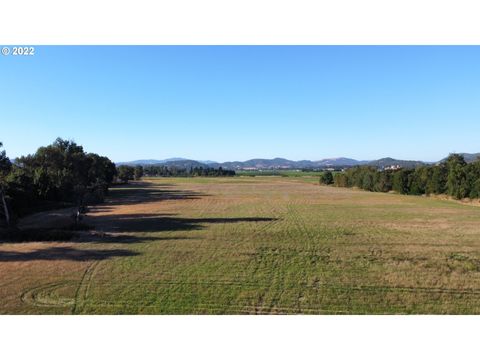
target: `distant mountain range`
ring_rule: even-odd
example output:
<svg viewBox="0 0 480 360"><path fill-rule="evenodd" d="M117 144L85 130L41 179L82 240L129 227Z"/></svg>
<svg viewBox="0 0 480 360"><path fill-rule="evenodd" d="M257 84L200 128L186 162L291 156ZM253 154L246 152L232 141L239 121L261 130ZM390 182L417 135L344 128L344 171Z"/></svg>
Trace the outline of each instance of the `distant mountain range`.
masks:
<svg viewBox="0 0 480 360"><path fill-rule="evenodd" d="M310 168L320 168L333 167L352 166L364 164L368 163L368 161L359 161L347 158L341 158L325 159L317 161L304 160L294 161L282 158L266 159L253 159L245 161L241 161L225 162L221 163L208 160L194 160L182 158L169 158L171 159L157 160L138 160L127 162L120 162L116 165L128 165L132 166L139 165L159 165L183 167L197 167L206 165L210 167L220 167L227 169L287 169Z"/></svg>
<svg viewBox="0 0 480 360"><path fill-rule="evenodd" d="M129 165L133 166L138 165L146 166L151 165L160 165L180 167L184 168L197 167L203 167L207 166L216 168L221 167L225 169L240 170L261 170L284 169L316 169L349 167L361 165L365 165L374 166L378 168L383 168L395 166L399 166L405 168L413 168L424 165L432 164L433 163L411 160L404 160L394 159L389 157L376 160L358 160L342 157L330 158L316 161L306 160L294 161L282 158L266 159L253 159L245 161L236 161L219 163L214 161L206 160L194 160L182 158L172 158L161 160L138 160L127 162L120 162L116 165ZM480 153L468 154L470 153L462 153L466 161L469 162L476 160L480 155ZM439 161L443 162L446 158Z"/></svg>

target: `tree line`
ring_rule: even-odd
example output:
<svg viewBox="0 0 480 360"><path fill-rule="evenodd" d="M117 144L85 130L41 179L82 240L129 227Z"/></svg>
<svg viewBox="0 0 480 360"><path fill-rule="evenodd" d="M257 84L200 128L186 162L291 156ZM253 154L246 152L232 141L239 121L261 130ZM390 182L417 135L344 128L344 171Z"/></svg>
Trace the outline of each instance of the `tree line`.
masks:
<svg viewBox="0 0 480 360"><path fill-rule="evenodd" d="M216 177L235 176L235 171L224 169L221 167L217 168L205 167L193 167L187 168L174 166L156 165L141 166L139 165L135 166L121 165L118 168L119 179L123 181L138 179L143 176L152 177L192 177L196 176L209 177Z"/></svg>
<svg viewBox="0 0 480 360"><path fill-rule="evenodd" d="M334 175L330 172L324 172L320 178L320 184L332 185L340 187L357 187L368 191L385 192L394 191L401 194L417 195L446 194L456 199L471 198L480 198L480 158L473 162L467 163L462 155L452 153L444 162L434 165L421 166L414 169L382 170L369 166L360 166L347 169Z"/></svg>
<svg viewBox="0 0 480 360"><path fill-rule="evenodd" d="M53 144L39 148L33 155L19 157L12 162L7 156L5 150L0 151L0 223L2 220L10 227L14 226L17 218L35 210L56 207L61 203L70 204L76 204L80 208L86 205L103 201L104 197L115 178L116 174L115 164L106 157L93 153L86 153L82 147L74 142L58 138Z"/></svg>

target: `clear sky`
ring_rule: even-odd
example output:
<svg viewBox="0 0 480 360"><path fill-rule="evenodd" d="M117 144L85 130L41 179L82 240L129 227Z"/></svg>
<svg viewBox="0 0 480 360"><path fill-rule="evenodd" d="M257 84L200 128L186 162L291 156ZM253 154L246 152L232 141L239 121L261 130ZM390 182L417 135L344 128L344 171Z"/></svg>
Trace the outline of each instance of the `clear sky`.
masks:
<svg viewBox="0 0 480 360"><path fill-rule="evenodd" d="M34 152L37 147L51 143L58 137L73 139L88 151L108 156L114 161L176 157L221 161L279 157L314 160L344 156L359 159L373 159L389 156L396 158L435 161L452 152L480 152L480 47L389 47L269 46L177 47L157 46L135 47L66 47L36 47L35 56L0 56L0 139L11 158Z"/></svg>

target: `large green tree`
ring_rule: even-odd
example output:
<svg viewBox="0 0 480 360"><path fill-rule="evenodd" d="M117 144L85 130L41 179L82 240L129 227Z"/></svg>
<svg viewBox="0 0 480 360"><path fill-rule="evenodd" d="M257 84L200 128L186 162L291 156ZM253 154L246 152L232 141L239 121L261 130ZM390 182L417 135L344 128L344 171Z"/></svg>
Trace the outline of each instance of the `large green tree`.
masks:
<svg viewBox="0 0 480 360"><path fill-rule="evenodd" d="M53 144L39 148L34 154L18 158L12 166L2 150L0 157L0 169L8 168L8 174L3 170L0 179L2 186L2 193L5 200L5 193L10 200L10 208L16 216L21 216L35 209L56 206L60 203L77 203L79 211L94 202L101 202L116 173L115 165L107 158L94 154L86 153L81 146L72 141L65 140L58 138Z"/></svg>
<svg viewBox="0 0 480 360"><path fill-rule="evenodd" d="M427 166L418 167L411 173L409 178L408 193L412 195L418 195L427 194L431 191L427 188L427 184L431 176L431 168Z"/></svg>
<svg viewBox="0 0 480 360"><path fill-rule="evenodd" d="M135 171L134 167L126 165L120 165L117 169L117 173L119 180L125 183L126 183L130 180L133 180L134 178Z"/></svg>
<svg viewBox="0 0 480 360"><path fill-rule="evenodd" d="M448 172L447 179L447 194L454 197L458 199L464 198L469 192L465 169L466 167L466 163L463 156L458 154L451 154L447 159L446 163Z"/></svg>
<svg viewBox="0 0 480 360"><path fill-rule="evenodd" d="M448 172L445 164L437 164L439 165L434 165L431 171L431 175L427 182L427 186L426 189L427 193L442 194L446 192L447 176Z"/></svg>
<svg viewBox="0 0 480 360"><path fill-rule="evenodd" d="M393 176L392 171L388 170L384 171L377 172L375 179L374 191L381 192L388 192L392 190L392 178Z"/></svg>
<svg viewBox="0 0 480 360"><path fill-rule="evenodd" d="M469 192L468 196L471 198L480 198L480 159L478 159L472 163L468 164L466 168L466 180L469 188Z"/></svg>
<svg viewBox="0 0 480 360"><path fill-rule="evenodd" d="M395 192L402 194L408 194L409 192L409 176L412 172L412 170L402 169L395 171L394 175L393 176L392 187Z"/></svg>
<svg viewBox="0 0 480 360"><path fill-rule="evenodd" d="M19 158L17 162L22 167L29 171L33 178L35 186L38 188L39 194L42 198L50 200L61 201L73 200L76 186L87 186L89 183L89 173L90 163L82 147L72 141L64 140L59 138L52 144L44 147L40 147L35 154Z"/></svg>
<svg viewBox="0 0 480 360"><path fill-rule="evenodd" d="M138 180L142 178L144 174L143 167L140 165L136 165L134 171L134 176L135 180Z"/></svg>

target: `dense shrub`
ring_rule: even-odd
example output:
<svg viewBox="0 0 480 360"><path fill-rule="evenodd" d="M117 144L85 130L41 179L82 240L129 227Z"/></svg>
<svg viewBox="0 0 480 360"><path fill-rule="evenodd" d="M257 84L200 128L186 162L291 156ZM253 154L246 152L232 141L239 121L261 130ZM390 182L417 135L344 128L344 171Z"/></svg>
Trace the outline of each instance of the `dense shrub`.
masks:
<svg viewBox="0 0 480 360"><path fill-rule="evenodd" d="M334 181L333 176L331 171L324 171L320 176L320 183L323 184L328 185L333 184Z"/></svg>

